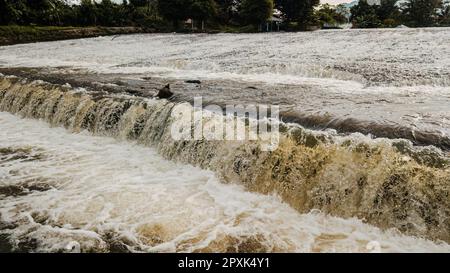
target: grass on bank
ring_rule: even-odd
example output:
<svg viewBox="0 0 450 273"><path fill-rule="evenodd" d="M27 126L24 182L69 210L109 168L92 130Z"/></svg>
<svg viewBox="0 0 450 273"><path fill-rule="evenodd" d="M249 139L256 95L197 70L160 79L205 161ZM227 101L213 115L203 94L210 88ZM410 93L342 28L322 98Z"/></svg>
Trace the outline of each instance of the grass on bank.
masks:
<svg viewBox="0 0 450 273"><path fill-rule="evenodd" d="M81 38L112 35L151 32L155 30L136 27L68 27L46 26L25 26L9 25L7 26L0 26L0 45L9 45L21 43L26 43L44 41L49 41Z"/></svg>
<svg viewBox="0 0 450 273"><path fill-rule="evenodd" d="M142 28L144 27L102 27L98 26L80 27L39 26L29 26L9 25L7 26L0 26L0 46L44 41L49 41L84 38L111 35L141 33L160 33L175 32L173 28L163 25L159 25L152 27ZM215 26L208 26L205 30L193 29L187 26L176 30L176 32L183 33L248 33L259 32L254 26Z"/></svg>

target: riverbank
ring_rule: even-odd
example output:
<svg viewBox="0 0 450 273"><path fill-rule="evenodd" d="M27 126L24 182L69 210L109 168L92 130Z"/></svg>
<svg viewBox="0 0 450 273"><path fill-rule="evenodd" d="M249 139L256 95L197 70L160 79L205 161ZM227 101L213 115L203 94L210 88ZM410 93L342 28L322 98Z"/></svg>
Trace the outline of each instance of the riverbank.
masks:
<svg viewBox="0 0 450 273"><path fill-rule="evenodd" d="M10 45L23 43L27 43L63 40L84 38L115 35L143 33L152 33L156 31L155 29L138 27L61 27L45 26L41 27L35 26L0 26L0 46Z"/></svg>

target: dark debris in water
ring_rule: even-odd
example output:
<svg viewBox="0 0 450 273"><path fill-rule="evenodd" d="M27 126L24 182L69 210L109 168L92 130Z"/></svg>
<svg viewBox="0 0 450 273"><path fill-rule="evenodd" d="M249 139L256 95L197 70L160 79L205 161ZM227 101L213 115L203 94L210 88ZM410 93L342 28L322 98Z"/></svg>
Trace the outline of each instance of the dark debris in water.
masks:
<svg viewBox="0 0 450 273"><path fill-rule="evenodd" d="M426 147L422 147L421 149L414 149L413 146L406 141L398 141L391 143L400 153L405 154L413 158L417 163L436 168L447 168L450 164L450 160L439 151L438 150Z"/></svg>
<svg viewBox="0 0 450 273"><path fill-rule="evenodd" d="M11 244L9 236L6 234L0 234L0 253L6 253L13 252L13 245Z"/></svg>
<svg viewBox="0 0 450 273"><path fill-rule="evenodd" d="M129 253L131 252L128 245L131 242L128 242L118 234L113 231L109 231L111 232L106 232L102 237L103 240L107 243L109 252L114 253Z"/></svg>
<svg viewBox="0 0 450 273"><path fill-rule="evenodd" d="M199 80L187 80L184 82L188 83L195 84L201 84L201 81Z"/></svg>
<svg viewBox="0 0 450 273"><path fill-rule="evenodd" d="M3 147L1 148L0 149L0 164L13 161L21 161L25 162L41 160L45 158L44 154L41 150L37 149L33 149L32 147L21 148L7 147Z"/></svg>
<svg viewBox="0 0 450 273"><path fill-rule="evenodd" d="M0 185L0 195L17 197L18 196L22 196L30 194L34 192L40 192L47 191L53 188L53 187L48 184L41 183L31 184L22 183L18 185Z"/></svg>

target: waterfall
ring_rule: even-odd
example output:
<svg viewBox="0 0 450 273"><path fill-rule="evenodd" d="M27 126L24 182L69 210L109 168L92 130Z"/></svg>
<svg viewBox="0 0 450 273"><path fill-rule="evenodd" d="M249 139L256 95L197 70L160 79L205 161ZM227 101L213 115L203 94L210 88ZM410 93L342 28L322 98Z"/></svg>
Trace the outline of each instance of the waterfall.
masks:
<svg viewBox="0 0 450 273"><path fill-rule="evenodd" d="M396 228L406 234L450 242L450 165L448 159L437 147L415 147L407 140L372 139L360 134L342 136L332 132L315 132L294 124L280 124L281 135L279 145L275 151L263 151L260 141L210 141L206 140L176 141L171 137L171 127L175 120L172 114L182 107L193 107L186 103L107 94L100 92L89 92L41 82L30 82L20 78L0 77L0 111L10 112L22 117L43 120L54 126L62 126L76 133L87 130L95 135L110 136L123 140L131 140L143 145L155 147L161 155L168 159L189 164L214 171L223 183L241 183L247 190L265 194L276 194L292 207L302 213L317 209L332 215L346 218L357 217L380 228Z"/></svg>

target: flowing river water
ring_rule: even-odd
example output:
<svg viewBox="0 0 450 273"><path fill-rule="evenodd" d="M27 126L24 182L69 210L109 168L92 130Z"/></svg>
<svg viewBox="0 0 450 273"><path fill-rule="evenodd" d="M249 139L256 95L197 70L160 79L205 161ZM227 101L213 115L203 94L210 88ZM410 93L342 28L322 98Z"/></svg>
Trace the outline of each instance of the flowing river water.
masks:
<svg viewBox="0 0 450 273"><path fill-rule="evenodd" d="M251 251L325 252L344 251L374 251L369 242L377 241L382 251L450 251L450 246L405 236L395 231L384 232L355 219L340 219L315 212L300 214L276 197L246 192L241 186L221 184L213 172L164 160L155 150L105 137L94 137L87 133L73 134L62 128L50 128L47 123L17 117L7 113L1 113L0 178L2 198L0 206L2 225L9 226L7 232L15 244L23 250L40 251L129 251Z"/></svg>
<svg viewBox="0 0 450 273"><path fill-rule="evenodd" d="M31 251L244 251L330 252L335 251L450 251L450 192L449 143L450 97L449 83L450 29L335 31L291 34L217 35L133 35L0 47L1 73L20 77L0 75L0 244L2 250ZM284 112L279 147L274 152L261 151L259 141L176 141L169 135L176 109L192 107L188 103L194 96L203 96L207 101L223 105L230 103L275 103ZM150 98L156 89L167 82L172 84L177 99L168 101ZM200 84L186 84L186 79L196 79Z"/></svg>

